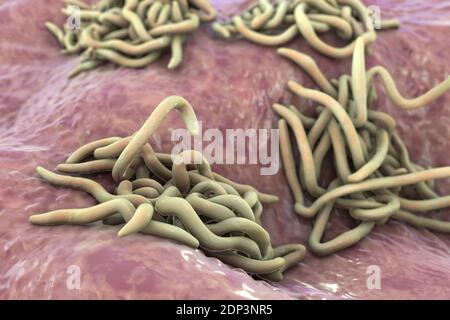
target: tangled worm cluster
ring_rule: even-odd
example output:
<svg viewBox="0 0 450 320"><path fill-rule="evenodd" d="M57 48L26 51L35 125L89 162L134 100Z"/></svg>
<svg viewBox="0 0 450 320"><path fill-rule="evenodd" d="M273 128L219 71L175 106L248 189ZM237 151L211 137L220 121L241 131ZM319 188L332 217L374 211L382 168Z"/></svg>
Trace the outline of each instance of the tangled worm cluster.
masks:
<svg viewBox="0 0 450 320"><path fill-rule="evenodd" d="M269 0L258 0L246 10L229 21L221 23L217 22L213 24L214 31L224 39L229 39L235 35L239 35L250 41L267 46L281 46L291 41L299 34L316 50L325 55L336 58L342 58L351 56L355 46L355 39L361 37L367 46L377 40L373 22L369 13L369 9L359 0L279 0L274 4ZM345 47L336 47L328 44L317 35L325 33L331 30L335 31L338 37L348 43ZM380 22L380 29L398 28L400 23L396 20L386 20Z"/></svg>
<svg viewBox="0 0 450 320"><path fill-rule="evenodd" d="M276 248L272 247L269 234L261 225L260 218L263 209L262 204L277 201L277 197L259 192L251 186L235 183L212 171L208 163L199 152L191 150L183 152L174 158L169 154L155 153L148 141L170 110L176 109L180 112L189 131L194 135L198 130L198 124L194 111L188 102L181 97L171 96L161 102L139 130L132 136L124 138L112 137L92 142L79 148L65 162L56 167L61 172L75 174L87 174L111 171L113 179L118 183L115 194L111 194L95 181L86 178L57 174L38 166L37 171L40 176L53 185L81 189L93 196L99 204L90 208L59 210L31 216L30 222L37 225L86 224L100 220L109 225L125 224L117 234L121 237L140 232L174 240L194 248L200 247L208 254L258 277L274 281L282 280L284 270L296 264L302 260L306 252L305 247L299 244L288 244Z"/></svg>
<svg viewBox="0 0 450 320"><path fill-rule="evenodd" d="M294 106L287 107L276 103L273 108L281 118L279 122L281 154L288 182L295 199L295 211L302 217L315 218L315 223L309 239L309 247L316 255L327 255L355 244L370 233L375 224L383 224L390 218L403 221L414 226L426 228L437 232L450 233L450 223L415 214L450 207L450 196L441 197L433 190L434 180L450 177L450 167L426 169L410 161L409 151L396 131L396 122L390 115L372 109L377 97L375 80L378 76L388 96L395 105L405 109L419 108L436 99L450 89L450 78L421 96L413 99L404 98L399 92L389 72L379 65L366 71L364 53L365 47L363 38L357 38L353 58L351 75L343 75L338 79L328 80L311 57L290 49L280 48L278 53L299 65L314 81L321 90L308 89L293 81L288 82L289 89L297 96L317 102L317 117L309 117L303 114ZM323 243L321 241L333 208L344 208L359 223L357 227L340 235L334 239ZM318 183L324 160L328 153L332 153L336 177L326 188ZM300 165L296 166L294 159L295 148L300 152ZM309 207L304 203L304 193L314 200ZM289 127L296 141L291 141Z"/></svg>
<svg viewBox="0 0 450 320"><path fill-rule="evenodd" d="M63 0L68 5L62 12L71 17L76 13L69 9L73 6L80 8L79 14L81 21L80 28L71 30L68 25L64 25L64 31L51 22L46 23L47 28L52 32L64 48L63 52L70 54L77 53L81 54L80 64L70 73L69 77L73 77L84 71L94 69L105 61L109 61L128 68L139 68L147 66L158 59L164 51L171 50L172 57L168 65L169 70L179 66L183 57L183 44L188 34L196 30L199 26L201 21L210 21L216 18L216 12L207 0L101 0L91 7L79 0Z"/></svg>

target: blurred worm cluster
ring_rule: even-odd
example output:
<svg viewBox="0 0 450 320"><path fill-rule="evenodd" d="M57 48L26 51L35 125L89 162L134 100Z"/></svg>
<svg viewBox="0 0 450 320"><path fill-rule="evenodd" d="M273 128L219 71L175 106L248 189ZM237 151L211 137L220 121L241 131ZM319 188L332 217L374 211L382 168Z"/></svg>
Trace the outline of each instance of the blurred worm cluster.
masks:
<svg viewBox="0 0 450 320"><path fill-rule="evenodd" d="M309 117L303 114L294 106L287 107L276 103L273 108L281 118L279 122L281 154L288 182L296 202L295 211L299 216L316 219L309 240L310 251L318 255L327 255L351 246L369 234L376 224L383 224L390 218L402 221L414 226L444 233L450 233L450 223L424 216L424 212L450 207L450 196L439 196L434 190L434 180L450 177L450 167L426 169L412 162L407 148L396 130L396 121L388 114L373 109L377 99L375 79L379 77L383 87L393 104L404 109L413 109L427 105L450 89L450 78L419 97L411 99L404 98L399 92L389 72L381 66L376 66L366 71L365 62L365 41L361 37L356 40L351 75L343 75L338 79L328 80L311 57L291 49L279 48L278 53L299 65L314 81L320 90L308 89L293 81L288 82L289 88L295 95L318 104L315 117ZM332 212L336 208L347 210L358 225L329 241L321 242ZM332 156L335 178L325 187L319 185L324 160L330 152ZM305 205L304 194L314 200L310 206ZM294 154L299 151L300 164L296 164ZM292 132L294 141L290 140Z"/></svg>
<svg viewBox="0 0 450 320"><path fill-rule="evenodd" d="M294 39L300 33L310 46L322 54L335 58L343 58L351 56L354 49L356 38L361 37L366 45L372 44L376 39L374 24L370 11L360 0L278 0L275 4L268 0L258 0L245 11L226 22L217 22L213 24L213 30L224 39L229 39L235 36L240 36L250 41L267 46L282 46ZM331 30L335 31L337 36L348 44L343 47L336 47L328 44L318 36ZM398 28L400 23L396 20L386 20L379 23L379 29Z"/></svg>
<svg viewBox="0 0 450 320"><path fill-rule="evenodd" d="M273 281L281 280L286 269L300 262L306 253L305 246L298 244L289 244L273 248L268 232L262 227L260 220L263 209L262 204L276 202L278 197L259 192L251 186L235 183L212 171L208 163L199 152L191 150L185 151L174 157L169 154L155 153L148 141L168 113L175 108L180 112L189 131L195 135L198 130L198 123L193 109L185 99L173 95L161 102L139 130L134 135L125 138L113 137L92 142L79 148L64 163L57 166L58 171L73 174L88 174L102 172L112 172L112 176L118 185L115 194L110 193L98 183L90 179L54 173L41 167L37 167L38 174L52 185L81 189L93 196L99 204L90 208L60 210L30 216L30 223L41 225L74 224L86 224L101 220L106 224L113 225L124 224L117 234L121 237L140 232L170 239L195 248L201 247L207 254L258 277Z"/></svg>
<svg viewBox="0 0 450 320"><path fill-rule="evenodd" d="M202 21L210 21L216 18L216 12L207 0L100 0L97 4L90 6L79 0L63 0L68 5L62 12L72 18L79 16L80 25L74 28L66 24L63 31L50 21L46 23L47 28L52 32L64 48L63 52L68 54L81 53L81 63L70 73L69 77L73 77L84 71L94 69L105 61L109 61L128 68L142 68L157 60L164 51L171 50L172 56L168 65L169 70L179 66L183 58L183 44L188 34L196 30ZM78 12L74 11L74 7L80 10Z"/></svg>

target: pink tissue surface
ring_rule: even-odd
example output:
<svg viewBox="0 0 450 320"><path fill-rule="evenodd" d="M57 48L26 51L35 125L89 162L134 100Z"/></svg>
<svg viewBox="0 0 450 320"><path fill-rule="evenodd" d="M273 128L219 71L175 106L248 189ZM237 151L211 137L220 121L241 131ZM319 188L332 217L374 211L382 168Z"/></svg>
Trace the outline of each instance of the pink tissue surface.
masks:
<svg viewBox="0 0 450 320"><path fill-rule="evenodd" d="M183 65L175 71L166 70L169 54L145 69L133 70L108 65L68 80L67 75L78 62L78 57L61 55L58 43L43 25L47 20L62 24L65 18L60 14L62 1L2 0L0 6L0 182L0 299L359 299L383 299L450 298L450 236L417 229L392 221L376 227L370 235L356 246L325 258L319 258L308 253L303 262L286 273L283 282L272 284L254 280L250 276L196 250L157 237L136 235L120 239L116 235L118 228L103 225L44 227L30 225L27 220L31 214L62 208L79 208L94 205L94 200L83 192L54 187L38 179L35 169L38 164L52 170L80 145L104 137L129 135L139 128L157 104L169 95L181 95L192 103L205 128L276 128L278 119L270 107L275 102L294 103L303 111L313 106L311 102L295 99L287 90L286 81L295 80L310 88L314 85L301 70L277 55L276 50L242 41L226 42L214 38L206 24L186 42ZM367 66L382 65L392 72L400 91L407 97L418 96L450 75L450 3L445 0L426 1L416 0L398 1L372 0L365 3L380 5L383 18L397 17L403 23L400 30L380 32L372 55L367 56ZM381 92L377 108L393 115L398 123L398 129L411 151L412 159L423 166L449 166L450 128L450 93L423 109L407 111L394 107ZM279 203L265 206L262 220L276 245L293 242L306 243L312 222L298 218L293 210L293 201L282 169L276 176L261 176L257 165L216 165L214 169L232 179L256 186L259 190L276 194L280 197ZM313 56L330 79L351 71L351 59L337 61L322 56L311 49L306 42L298 38L289 45ZM171 151L170 130L183 126L178 116L172 114L151 140L154 150ZM252 1L216 0L213 3L222 20L237 13ZM336 213L326 236L332 236L353 225L344 214ZM381 289L367 288L368 266L379 266L381 273ZM81 288L72 290L67 285L68 269L77 265L81 273ZM450 194L449 179L437 183L439 194ZM112 180L102 177L103 184L113 191ZM449 211L445 210L434 215L449 220Z"/></svg>

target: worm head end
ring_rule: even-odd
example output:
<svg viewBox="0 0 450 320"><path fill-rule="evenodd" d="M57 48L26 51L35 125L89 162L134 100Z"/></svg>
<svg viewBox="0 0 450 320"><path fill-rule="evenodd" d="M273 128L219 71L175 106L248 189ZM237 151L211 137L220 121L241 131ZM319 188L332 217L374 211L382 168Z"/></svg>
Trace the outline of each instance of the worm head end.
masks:
<svg viewBox="0 0 450 320"><path fill-rule="evenodd" d="M301 92L303 91L304 87L300 85L300 84L292 80L290 81L288 81L288 87L291 91L296 92Z"/></svg>
<svg viewBox="0 0 450 320"><path fill-rule="evenodd" d="M31 224L35 224L36 220L35 216L30 216L28 219L28 220Z"/></svg>
<svg viewBox="0 0 450 320"><path fill-rule="evenodd" d="M290 51L292 51L291 49L282 47L282 48L277 49L277 53L283 56L287 56L288 55Z"/></svg>
<svg viewBox="0 0 450 320"><path fill-rule="evenodd" d="M36 172L37 172L39 176L43 177L49 173L50 172L46 169L40 166L37 166L36 168Z"/></svg>
<svg viewBox="0 0 450 320"><path fill-rule="evenodd" d="M36 225L40 225L45 224L42 222L44 222L42 218L42 215L36 214L37 215L33 215L28 218L28 221L32 224Z"/></svg>
<svg viewBox="0 0 450 320"><path fill-rule="evenodd" d="M125 231L123 227L122 229L120 229L118 233L117 232L118 237L122 238L128 235L128 233L126 229Z"/></svg>

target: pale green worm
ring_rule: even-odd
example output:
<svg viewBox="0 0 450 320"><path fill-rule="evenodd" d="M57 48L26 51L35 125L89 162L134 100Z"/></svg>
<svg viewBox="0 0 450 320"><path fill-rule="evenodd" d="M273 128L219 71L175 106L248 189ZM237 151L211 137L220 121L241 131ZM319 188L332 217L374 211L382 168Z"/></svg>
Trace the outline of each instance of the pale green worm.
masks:
<svg viewBox="0 0 450 320"><path fill-rule="evenodd" d="M155 109L138 132L133 136L131 140L120 155L112 171L112 175L115 181L120 181L133 160L150 138L155 130L157 129L162 121L173 108L179 111L190 133L196 135L199 129L197 119L194 111L191 105L183 98L176 96L172 96L163 100Z"/></svg>

